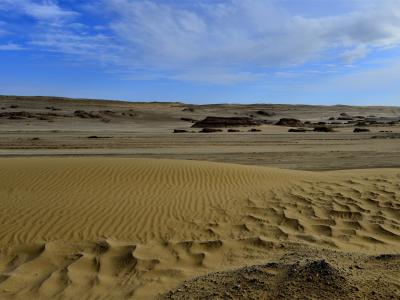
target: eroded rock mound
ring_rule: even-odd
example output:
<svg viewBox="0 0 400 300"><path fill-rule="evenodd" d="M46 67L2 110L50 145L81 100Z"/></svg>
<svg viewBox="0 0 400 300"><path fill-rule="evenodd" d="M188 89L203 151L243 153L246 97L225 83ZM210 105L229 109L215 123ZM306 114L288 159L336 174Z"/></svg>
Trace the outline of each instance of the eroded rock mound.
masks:
<svg viewBox="0 0 400 300"><path fill-rule="evenodd" d="M257 114L268 117L271 117L276 115L276 113L262 110L260 110L256 112Z"/></svg>
<svg viewBox="0 0 400 300"><path fill-rule="evenodd" d="M287 131L289 132L293 132L300 133L310 131L305 128L292 128Z"/></svg>
<svg viewBox="0 0 400 300"><path fill-rule="evenodd" d="M186 133L189 131L182 129L174 129L173 133Z"/></svg>
<svg viewBox="0 0 400 300"><path fill-rule="evenodd" d="M91 113L93 112L88 112L81 110L77 110L75 111L74 112L74 116L81 118L99 118L101 117L97 114Z"/></svg>
<svg viewBox="0 0 400 300"><path fill-rule="evenodd" d="M320 260L318 261L309 261L303 265L298 263L289 266L284 277L280 281L278 285L277 296L279 298L288 299L294 297L298 297L303 294L312 299L343 299L349 292L349 286L345 277L334 267L324 260Z"/></svg>
<svg viewBox="0 0 400 300"><path fill-rule="evenodd" d="M222 128L229 127L250 126L256 126L261 125L261 122L253 119L249 117L213 117L209 116L202 120L195 123L192 127L199 128Z"/></svg>
<svg viewBox="0 0 400 300"><path fill-rule="evenodd" d="M315 127L313 131L316 132L334 132L333 128L332 127L324 126L319 126Z"/></svg>
<svg viewBox="0 0 400 300"><path fill-rule="evenodd" d="M222 130L221 129L211 128L204 128L199 132L202 133L209 133L222 132Z"/></svg>
<svg viewBox="0 0 400 300"><path fill-rule="evenodd" d="M275 124L279 126L297 127L303 127L304 125L305 124L301 121L297 119L291 118L282 118Z"/></svg>
<svg viewBox="0 0 400 300"><path fill-rule="evenodd" d="M369 132L371 131L367 128L356 128L352 131L355 133Z"/></svg>
<svg viewBox="0 0 400 300"><path fill-rule="evenodd" d="M229 272L219 272L206 275L184 283L181 287L162 296L162 299L347 299L352 296L356 289L352 286L341 272L324 260L314 260L303 263L298 262L293 264L271 263L264 265L248 267Z"/></svg>

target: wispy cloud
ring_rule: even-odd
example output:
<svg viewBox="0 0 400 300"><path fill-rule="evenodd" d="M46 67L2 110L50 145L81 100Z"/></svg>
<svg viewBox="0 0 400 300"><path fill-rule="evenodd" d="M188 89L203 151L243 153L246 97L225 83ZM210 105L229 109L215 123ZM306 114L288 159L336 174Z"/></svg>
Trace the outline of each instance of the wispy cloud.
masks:
<svg viewBox="0 0 400 300"><path fill-rule="evenodd" d="M17 44L11 43L7 43L9 44L0 44L0 51L16 51L23 50L25 49L21 46Z"/></svg>
<svg viewBox="0 0 400 300"><path fill-rule="evenodd" d="M5 22L1 21L0 22L0 37L5 35L9 34L9 32L6 28L7 24Z"/></svg>
<svg viewBox="0 0 400 300"><path fill-rule="evenodd" d="M400 1L376 1L360 6L359 10L342 15L317 18L309 18L290 14L275 1L249 0L238 0L215 2L201 2L201 4L179 5L170 2L166 4L153 1L106 0L106 7L117 15L110 25L121 45L127 48L125 60L132 63L173 70L182 71L181 78L204 78L204 69L214 70L218 68L236 73L244 66L268 67L295 66L309 61L326 60L323 55L330 51L337 53L331 59L343 59L345 64L349 64L367 56L369 51L400 45ZM186 77L184 69L191 68L191 75ZM199 76L194 74L198 68ZM217 73L211 72L210 77Z"/></svg>
<svg viewBox="0 0 400 300"><path fill-rule="evenodd" d="M56 1L48 0L44 1L24 0L2 0L0 4L0 9L9 11L22 13L26 15L34 18L41 21L56 20L67 18L75 17L79 14L77 12L61 8Z"/></svg>
<svg viewBox="0 0 400 300"><path fill-rule="evenodd" d="M327 83L333 87L343 90L364 91L368 91L372 90L379 91L379 90L384 91L385 89L396 90L399 95L400 91L400 87L398 83L398 78L400 78L400 62L397 60L391 60L375 67L362 70L358 70L350 73L351 74L345 74L327 81Z"/></svg>
<svg viewBox="0 0 400 300"><path fill-rule="evenodd" d="M351 65L376 51L400 46L400 0L347 0L356 8L344 14L330 15L326 12L320 17L291 12L284 5L285 1L268 0L182 1L145 1L117 0L87 1L74 9L54 0L1 0L0 10L16 12L36 20L31 29L24 37L25 45L39 50L56 52L77 60L97 62L125 73L144 70L145 78L149 78L151 73L162 74L170 79L207 82L232 83L264 79L266 74L274 74L277 68L285 68L285 73L290 68L295 68L311 62ZM96 14L101 21L96 24L86 23L82 16L87 13ZM80 1L66 1L75 4ZM135 79L141 75L136 73Z"/></svg>

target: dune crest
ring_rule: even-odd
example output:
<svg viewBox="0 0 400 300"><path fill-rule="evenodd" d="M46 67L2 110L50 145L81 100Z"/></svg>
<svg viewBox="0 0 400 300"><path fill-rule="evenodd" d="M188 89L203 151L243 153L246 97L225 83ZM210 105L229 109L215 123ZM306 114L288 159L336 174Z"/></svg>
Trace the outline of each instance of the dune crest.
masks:
<svg viewBox="0 0 400 300"><path fill-rule="evenodd" d="M400 252L400 169L357 170L330 172L310 172L193 161L111 158L14 158L0 160L0 297L39 297L50 298L79 296L113 298L130 297L141 298L154 297L186 279L213 271L230 269L250 264L260 263L279 254L289 245L303 245L340 251L373 254Z"/></svg>

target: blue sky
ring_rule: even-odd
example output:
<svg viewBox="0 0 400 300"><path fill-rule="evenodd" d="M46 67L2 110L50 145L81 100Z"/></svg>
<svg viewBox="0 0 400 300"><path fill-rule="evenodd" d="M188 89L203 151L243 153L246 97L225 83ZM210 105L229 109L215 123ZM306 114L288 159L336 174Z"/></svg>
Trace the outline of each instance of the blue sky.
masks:
<svg viewBox="0 0 400 300"><path fill-rule="evenodd" d="M400 105L400 0L175 0L87 0L0 0L0 94L39 95L151 101L183 101L193 103L233 102L238 103L295 103L318 104Z"/></svg>

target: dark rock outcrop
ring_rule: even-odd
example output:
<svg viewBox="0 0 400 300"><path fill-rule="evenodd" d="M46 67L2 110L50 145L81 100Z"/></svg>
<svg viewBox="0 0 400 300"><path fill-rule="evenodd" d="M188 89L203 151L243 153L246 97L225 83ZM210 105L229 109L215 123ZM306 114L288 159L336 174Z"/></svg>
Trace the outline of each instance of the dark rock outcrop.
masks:
<svg viewBox="0 0 400 300"><path fill-rule="evenodd" d="M291 118L282 118L275 124L279 126L297 127L302 127L304 126L303 122L297 119Z"/></svg>
<svg viewBox="0 0 400 300"><path fill-rule="evenodd" d="M301 132L305 132L310 131L305 128L292 128L287 131L289 132L294 132L298 133Z"/></svg>
<svg viewBox="0 0 400 300"><path fill-rule="evenodd" d="M99 118L101 117L97 114L93 114L95 113L88 112L81 110L77 110L74 112L74 116L82 118Z"/></svg>
<svg viewBox="0 0 400 300"><path fill-rule="evenodd" d="M174 129L173 133L187 133L187 130L181 129Z"/></svg>
<svg viewBox="0 0 400 300"><path fill-rule="evenodd" d="M367 128L356 128L352 131L355 133L369 132L371 131Z"/></svg>
<svg viewBox="0 0 400 300"><path fill-rule="evenodd" d="M191 127L198 128L223 128L228 127L249 126L257 126L262 124L258 121L248 117L209 117L211 116L207 117L203 120L197 122Z"/></svg>
<svg viewBox="0 0 400 300"><path fill-rule="evenodd" d="M314 128L314 132L332 132L334 131L332 127L322 126L318 126Z"/></svg>
<svg viewBox="0 0 400 300"><path fill-rule="evenodd" d="M183 117L181 118L180 119L180 120L193 123L197 122L197 120L190 118Z"/></svg>
<svg viewBox="0 0 400 300"><path fill-rule="evenodd" d="M199 132L202 133L210 133L221 132L224 130L213 128L204 128Z"/></svg>
<svg viewBox="0 0 400 300"><path fill-rule="evenodd" d="M35 115L28 112L22 111L18 111L20 112L8 112L0 113L0 118L7 118L12 120L16 120L28 118L35 118Z"/></svg>
<svg viewBox="0 0 400 300"><path fill-rule="evenodd" d="M265 110L260 110L256 112L258 114L264 116L271 117L276 115L277 114L273 112L263 111Z"/></svg>

